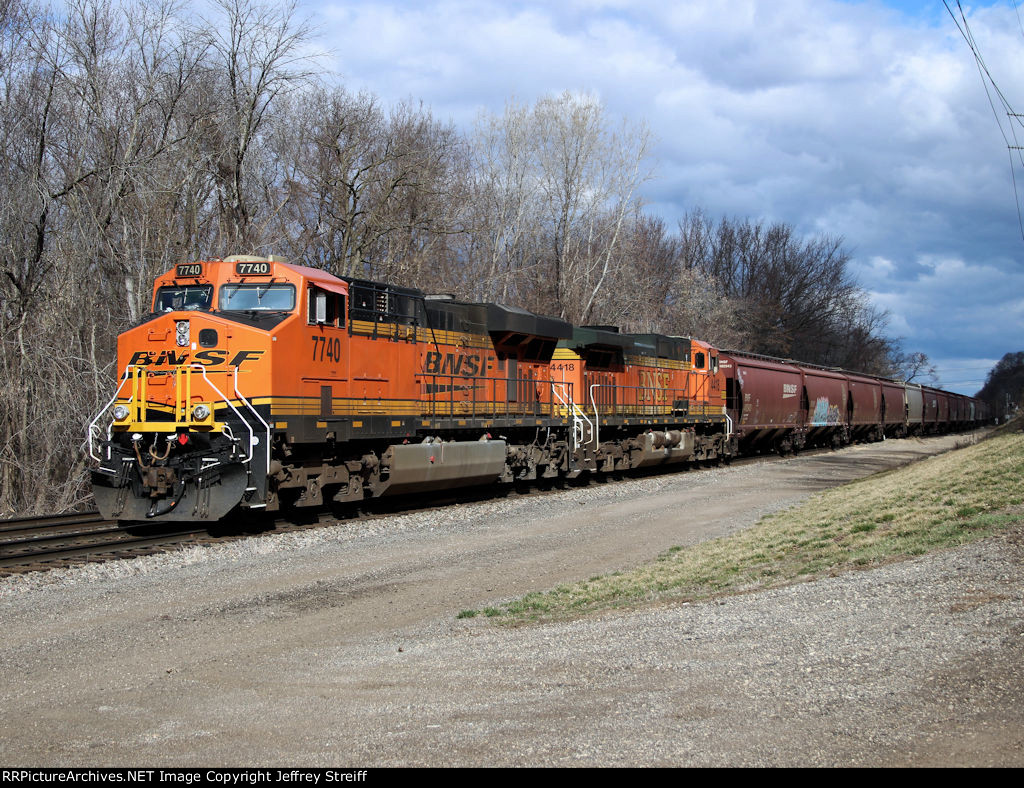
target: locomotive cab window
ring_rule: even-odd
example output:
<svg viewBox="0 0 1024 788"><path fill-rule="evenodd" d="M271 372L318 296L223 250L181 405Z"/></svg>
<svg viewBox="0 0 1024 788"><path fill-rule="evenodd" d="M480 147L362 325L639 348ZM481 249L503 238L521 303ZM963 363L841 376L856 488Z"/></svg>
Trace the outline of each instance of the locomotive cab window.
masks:
<svg viewBox="0 0 1024 788"><path fill-rule="evenodd" d="M695 354L694 368L699 369L705 369L705 353L699 352Z"/></svg>
<svg viewBox="0 0 1024 788"><path fill-rule="evenodd" d="M162 313L176 311L209 310L213 293L213 285L179 285L161 287L157 292L154 308L154 312Z"/></svg>
<svg viewBox="0 0 1024 788"><path fill-rule="evenodd" d="M345 295L330 292L311 285L308 290L308 302L307 321L309 325L324 325L344 327L345 323Z"/></svg>
<svg viewBox="0 0 1024 788"><path fill-rule="evenodd" d="M289 284L258 283L260 284L225 284L219 290L219 308L223 311L278 311L291 312L295 306L295 287Z"/></svg>

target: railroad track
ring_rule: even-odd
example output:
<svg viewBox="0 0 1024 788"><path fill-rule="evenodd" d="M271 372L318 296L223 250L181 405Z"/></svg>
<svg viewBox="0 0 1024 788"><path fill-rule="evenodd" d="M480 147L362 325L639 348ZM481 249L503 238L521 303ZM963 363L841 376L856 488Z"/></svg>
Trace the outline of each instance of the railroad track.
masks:
<svg viewBox="0 0 1024 788"><path fill-rule="evenodd" d="M112 520L105 520L96 512L0 520L0 576L52 569L76 564L98 562L148 555L200 544L210 544L267 533L284 533L318 527L350 519L376 519L395 514L438 509L458 503L508 496L554 494L566 483L560 480L552 485L534 484L524 489L480 487L438 492L427 495L368 500L341 513L314 509L292 512L284 516L259 516L244 524L217 523L173 529L159 523L140 524L127 528ZM619 479L659 473L652 468L605 479L604 483L615 483ZM756 458L745 458L732 461L738 466ZM598 483L591 476L581 483Z"/></svg>
<svg viewBox="0 0 1024 788"><path fill-rule="evenodd" d="M116 521L104 519L96 512L0 520L0 576L47 570L84 563L93 563L155 554L191 546L214 544L258 535L266 532L281 533L319 527L327 523L336 523L339 518L326 511L312 510L307 513L290 512L290 517L251 516L247 522L196 524L141 523L121 525ZM386 516L387 511L375 516Z"/></svg>
<svg viewBox="0 0 1024 788"><path fill-rule="evenodd" d="M182 530L164 531L144 527L130 530L120 527L116 521L105 520L95 512L12 519L0 521L0 575L48 569L84 561L109 560L113 558L132 557L179 546L206 533L206 529L191 527Z"/></svg>
<svg viewBox="0 0 1024 788"><path fill-rule="evenodd" d="M210 544L268 533L283 533L314 528L348 519L374 519L396 514L437 509L456 503L510 495L544 495L558 492L564 482L559 481L552 487L532 486L524 491L513 488L468 488L429 495L369 500L339 516L337 512L313 509L278 517L262 516L245 523L192 526L171 530L165 523L142 524L126 528L111 520L105 520L96 512L0 520L0 576L46 570L80 563L97 562L154 554L193 545ZM634 479L639 476L681 472L674 466L670 469L647 469L610 476L599 482L592 476L583 477L582 483L616 483L619 479ZM773 454L735 458L730 464L735 467L760 462L780 461L784 459ZM821 448L800 452L803 457L832 453L831 449Z"/></svg>

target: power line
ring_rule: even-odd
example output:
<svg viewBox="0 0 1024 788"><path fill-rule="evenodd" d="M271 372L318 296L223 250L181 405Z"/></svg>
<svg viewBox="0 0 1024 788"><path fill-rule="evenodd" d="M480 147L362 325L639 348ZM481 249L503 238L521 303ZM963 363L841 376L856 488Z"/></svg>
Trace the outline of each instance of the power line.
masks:
<svg viewBox="0 0 1024 788"><path fill-rule="evenodd" d="M1007 147L1021 238L1024 239L1024 215L1022 211L1020 190L1017 183L1014 161L1014 151L1024 169L1024 147L1017 138L1014 120L1020 125L1022 116L1014 111L992 76L982 56L959 0L955 3L959 16L959 20L947 0L943 0L943 4L972 52L991 108L1001 134ZM1009 121L1009 135L1005 131L992 95L993 90L1002 105ZM1024 25L1021 21L1019 6L1013 2L1019 25L1024 36Z"/></svg>

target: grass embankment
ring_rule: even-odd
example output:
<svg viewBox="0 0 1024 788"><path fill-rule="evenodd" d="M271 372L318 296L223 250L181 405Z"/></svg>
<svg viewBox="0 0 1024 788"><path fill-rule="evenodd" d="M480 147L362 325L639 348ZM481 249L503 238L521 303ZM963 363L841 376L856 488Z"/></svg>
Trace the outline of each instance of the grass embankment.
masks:
<svg viewBox="0 0 1024 788"><path fill-rule="evenodd" d="M814 496L801 505L763 518L756 526L736 535L684 548L674 546L650 564L630 572L607 575L529 595L497 608L462 611L459 618L483 615L515 621L572 616L591 611L642 604L658 600L688 601L788 584L854 568L865 568L969 542L1024 519L1024 434L1003 434L972 446L868 477Z"/></svg>

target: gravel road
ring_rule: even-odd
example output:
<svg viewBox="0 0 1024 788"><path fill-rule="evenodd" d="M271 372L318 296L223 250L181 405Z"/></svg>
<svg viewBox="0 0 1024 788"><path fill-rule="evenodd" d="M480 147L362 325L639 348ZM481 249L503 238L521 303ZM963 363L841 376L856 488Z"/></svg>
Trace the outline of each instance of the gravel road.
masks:
<svg viewBox="0 0 1024 788"><path fill-rule="evenodd" d="M662 604L575 621L511 628L454 615L536 590L645 562L667 548L735 532L817 490L950 448L962 437L884 442L829 454L572 489L537 497L499 499L143 558L0 580L0 764L23 766L679 765L683 766L1024 765L1024 570L1024 531L877 569L698 604Z"/></svg>

